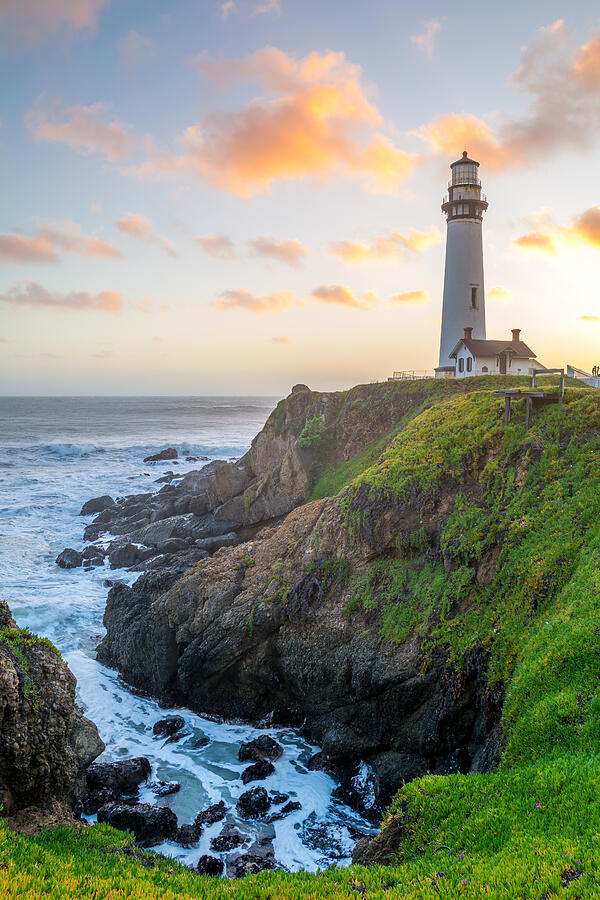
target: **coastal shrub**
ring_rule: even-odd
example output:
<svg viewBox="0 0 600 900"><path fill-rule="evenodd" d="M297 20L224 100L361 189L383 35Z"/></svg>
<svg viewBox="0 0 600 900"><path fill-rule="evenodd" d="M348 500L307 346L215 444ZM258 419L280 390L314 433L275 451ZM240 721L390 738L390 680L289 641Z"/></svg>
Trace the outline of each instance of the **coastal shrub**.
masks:
<svg viewBox="0 0 600 900"><path fill-rule="evenodd" d="M298 439L298 446L305 449L310 448L317 444L321 439L325 431L326 427L322 418L318 417L314 417L307 421Z"/></svg>

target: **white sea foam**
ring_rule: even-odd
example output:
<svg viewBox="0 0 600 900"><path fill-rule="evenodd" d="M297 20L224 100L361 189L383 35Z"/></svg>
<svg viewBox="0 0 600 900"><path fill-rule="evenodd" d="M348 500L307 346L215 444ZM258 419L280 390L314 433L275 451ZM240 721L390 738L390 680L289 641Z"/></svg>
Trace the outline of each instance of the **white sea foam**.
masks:
<svg viewBox="0 0 600 900"><path fill-rule="evenodd" d="M244 765L237 760L239 744L265 731L234 724L218 724L186 710L164 710L153 701L130 693L119 680L117 673L98 664L94 650L104 631L102 624L107 589L103 582L108 576L131 583L138 574L100 567L91 571L58 569L53 560L64 547L81 548L84 520L78 514L85 499L107 493L116 496L159 489L154 480L169 468L181 474L199 466L183 457L240 458L275 402L252 398L203 400L179 398L67 399L0 400L0 597L8 602L19 624L52 639L77 677L79 700L105 740L107 760L142 754L150 759L153 779L181 782L181 792L157 800L148 787L142 790L141 800L171 807L181 823L190 822L201 808L223 799L232 810L227 817L236 823L235 801L246 788L239 777ZM303 809L274 824L277 861L290 870L348 863L353 840L349 829L372 830L356 813L331 798L336 783L324 773L307 771L304 764L315 749L291 729L268 731L285 747L274 774L261 783L269 790L283 792L300 801ZM170 745L152 735L154 721L175 712L184 717L186 737ZM222 821L204 830L199 846L188 851L169 842L158 849L192 863L209 850L210 839L221 831ZM171 445L181 453L176 466L170 461L152 466L142 463L143 457ZM327 823L324 851L314 833ZM195 738L207 736L211 743L200 749L193 747ZM263 825L242 823L253 835L265 830Z"/></svg>

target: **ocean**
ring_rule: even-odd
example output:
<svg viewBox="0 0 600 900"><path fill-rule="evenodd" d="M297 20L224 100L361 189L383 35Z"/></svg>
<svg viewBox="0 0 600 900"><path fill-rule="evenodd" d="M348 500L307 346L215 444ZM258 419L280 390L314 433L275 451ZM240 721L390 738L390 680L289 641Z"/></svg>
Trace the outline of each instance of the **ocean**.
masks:
<svg viewBox="0 0 600 900"><path fill-rule="evenodd" d="M54 561L63 547L83 548L83 527L92 519L78 516L84 500L101 495L121 496L159 489L156 479L169 469L185 472L205 464L185 461L186 456L236 460L244 454L279 398L255 397L133 397L73 398L0 398L0 597L9 604L18 624L52 640L77 678L78 701L96 725L107 747L101 759L110 760L143 755L152 763L152 778L182 783L180 793L158 799L144 786L141 800L171 807L181 823L190 822L201 809L222 799L231 807L245 789L239 777L245 765L237 761L239 744L265 731L234 723L218 723L179 707L176 712L184 717L189 736L171 745L152 737L153 722L175 712L130 692L116 673L95 661L95 649L104 632L102 621L107 591L106 577L132 582L139 574L107 568L61 570ZM284 753L264 785L300 801L303 808L275 824L275 860L290 871L348 864L357 832L372 833L372 827L332 795L336 782L325 773L306 770L305 763L317 749L290 728L267 731L283 745ZM205 829L198 846L188 851L171 842L155 849L193 865L209 848L209 840L221 831L222 821ZM168 446L178 449L178 463L144 464L143 458ZM191 746L198 737L207 736L211 742L200 750ZM256 836L265 833L265 825L250 824Z"/></svg>

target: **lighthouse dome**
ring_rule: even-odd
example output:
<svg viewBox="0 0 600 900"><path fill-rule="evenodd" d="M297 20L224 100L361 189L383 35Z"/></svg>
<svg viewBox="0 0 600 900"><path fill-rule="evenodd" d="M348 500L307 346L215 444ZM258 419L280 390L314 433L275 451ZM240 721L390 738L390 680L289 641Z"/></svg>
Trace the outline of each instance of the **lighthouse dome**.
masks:
<svg viewBox="0 0 600 900"><path fill-rule="evenodd" d="M479 184L477 173L477 169L480 165L478 161L473 160L469 158L465 149L461 158L450 164L452 172L452 185L463 184Z"/></svg>

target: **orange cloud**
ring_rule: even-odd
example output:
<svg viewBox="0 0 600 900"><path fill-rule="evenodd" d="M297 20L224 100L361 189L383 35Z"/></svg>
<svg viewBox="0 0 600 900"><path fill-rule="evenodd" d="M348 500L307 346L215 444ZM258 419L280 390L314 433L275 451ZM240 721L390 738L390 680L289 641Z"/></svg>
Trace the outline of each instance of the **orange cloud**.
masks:
<svg viewBox="0 0 600 900"><path fill-rule="evenodd" d="M125 217L115 222L116 228L121 232L129 236L146 243L160 243L170 257L176 257L177 254L171 242L165 237L158 235L154 230L150 222L141 215L134 214L130 214Z"/></svg>
<svg viewBox="0 0 600 900"><path fill-rule="evenodd" d="M411 35L410 39L420 52L424 53L427 57L431 58L433 54L435 39L441 28L441 21L437 18L424 23L424 31L419 34Z"/></svg>
<svg viewBox="0 0 600 900"><path fill-rule="evenodd" d="M277 337L273 337L271 338L271 342L281 344L288 344L292 343L292 340L287 336L279 336Z"/></svg>
<svg viewBox="0 0 600 900"><path fill-rule="evenodd" d="M600 322L600 316L594 315L582 315L578 318L583 321L596 323Z"/></svg>
<svg viewBox="0 0 600 900"><path fill-rule="evenodd" d="M376 236L368 243L363 242L343 241L330 246L329 253L341 259L347 263L362 263L378 261L396 261L413 258L421 254L432 244L439 243L442 239L442 234L437 228L433 227L427 232L422 232L411 228L406 234L398 232L392 232L387 235Z"/></svg>
<svg viewBox="0 0 600 900"><path fill-rule="evenodd" d="M580 246L589 246L600 248L600 205L589 208L579 215L569 225L560 225L555 222L550 211L545 211L532 217L536 226L534 230L514 240L515 245L524 249L539 251L556 255L561 247Z"/></svg>
<svg viewBox="0 0 600 900"><path fill-rule="evenodd" d="M494 127L476 116L461 113L440 116L415 133L430 144L434 151L455 156L466 146L471 156L485 161L486 169L506 170L533 164L555 152L565 149L586 150L597 137L597 123L600 112L600 41L596 39L580 47L575 46L572 34L561 19L551 26L539 29L529 44L522 49L520 67L510 79L520 92L529 98L529 106L525 115L520 117L500 116Z"/></svg>
<svg viewBox="0 0 600 900"><path fill-rule="evenodd" d="M556 254L558 250L555 238L551 233L540 231L532 231L513 240L513 244L525 250L530 250L552 254Z"/></svg>
<svg viewBox="0 0 600 900"><path fill-rule="evenodd" d="M262 237L259 237L248 242L252 251L257 255L273 259L297 267L303 262L304 258L309 252L308 248L297 239L282 241L278 241Z"/></svg>
<svg viewBox="0 0 600 900"><path fill-rule="evenodd" d="M430 300L430 296L426 290L414 290L397 294L390 297L387 301L388 305L403 305L418 304L427 302Z"/></svg>
<svg viewBox="0 0 600 900"><path fill-rule="evenodd" d="M510 290L507 289L501 286L493 286L490 290L486 292L488 299L502 301L502 302L509 301L512 297Z"/></svg>
<svg viewBox="0 0 600 900"><path fill-rule="evenodd" d="M0 262L19 263L42 262L58 262L58 256L50 241L41 237L33 237L17 234L0 234Z"/></svg>
<svg viewBox="0 0 600 900"><path fill-rule="evenodd" d="M600 206L595 206L590 208L576 218L569 229L570 233L581 241L600 248Z"/></svg>
<svg viewBox="0 0 600 900"><path fill-rule="evenodd" d="M368 99L360 83L361 69L347 61L343 53L310 54L298 60L272 47L266 47L242 59L228 59L199 56L192 63L199 74L225 84L237 79L254 80L275 97L261 96L236 112L216 112L186 130L182 138L184 154L156 153L130 172L143 177L156 174L189 172L206 180L214 186L245 197L267 190L275 181L309 177L348 177L366 179L374 189L393 190L410 175L418 158L399 149L381 131L383 124L379 111Z"/></svg>
<svg viewBox="0 0 600 900"><path fill-rule="evenodd" d="M98 14L111 0L4 0L0 6L0 22L6 26L12 37L21 43L31 45L40 44L52 37L55 33L65 28L72 32L84 29L94 32L97 22Z"/></svg>
<svg viewBox="0 0 600 900"><path fill-rule="evenodd" d="M56 248L68 252L74 252L85 257L122 258L122 253L110 242L94 236L88 236L81 233L81 225L69 221L62 223L42 223L38 230L40 237L48 241Z"/></svg>
<svg viewBox="0 0 600 900"><path fill-rule="evenodd" d="M271 294L256 296L244 289L224 291L210 305L221 311L227 311L238 308L255 313L281 312L291 306L294 298L293 292L275 292Z"/></svg>
<svg viewBox="0 0 600 900"><path fill-rule="evenodd" d="M369 291L364 294L363 300L359 299L349 287L341 285L323 285L316 288L312 291L312 297L319 302L329 304L338 304L353 308L365 310L374 305L376 298L373 292Z"/></svg>
<svg viewBox="0 0 600 900"><path fill-rule="evenodd" d="M235 247L232 241L226 235L208 235L194 239L194 242L210 255L218 258L229 259L234 258L236 254Z"/></svg>
<svg viewBox="0 0 600 900"><path fill-rule="evenodd" d="M84 292L74 292L63 294L48 291L39 284L32 282L28 282L23 287L11 287L4 293L0 295L0 302L19 307L45 308L57 310L84 311L93 311L106 312L112 314L121 314L123 307L123 297L121 291L103 291L94 295Z"/></svg>
<svg viewBox="0 0 600 900"><path fill-rule="evenodd" d="M63 107L60 101L54 101L48 110L36 108L26 113L25 120L36 142L63 143L82 154L103 153L111 162L124 157L132 150L133 141L125 126L115 120L106 122L104 117L111 107L104 103L98 103L87 106L79 105L71 107Z"/></svg>

